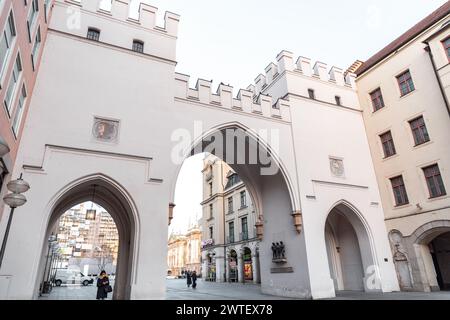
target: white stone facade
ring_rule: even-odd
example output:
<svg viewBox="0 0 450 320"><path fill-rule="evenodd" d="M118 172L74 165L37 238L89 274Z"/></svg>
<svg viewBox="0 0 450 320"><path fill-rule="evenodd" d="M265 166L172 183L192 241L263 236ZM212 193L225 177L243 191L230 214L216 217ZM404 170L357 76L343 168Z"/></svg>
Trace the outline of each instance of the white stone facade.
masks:
<svg viewBox="0 0 450 320"><path fill-rule="evenodd" d="M295 65L291 52L283 51L277 57L277 64L270 64L254 85L240 91L234 99L232 87L221 85L216 93L211 92L211 82L198 80L196 88L189 88L188 76L175 73L176 43L178 15L167 13L165 29L154 27L154 8L142 4L140 21L131 20L126 16L128 0L113 0L112 13L97 10L96 1L83 0L80 7L73 2L58 0L55 5L37 82L13 176L22 173L33 188L27 193L28 203L15 214L0 278L1 299L32 299L37 297L39 279L43 269L43 253L48 233L64 210L89 198L95 184L98 204L105 208L117 222L120 240L115 293L115 299L162 299L165 295L165 278L167 270L167 220L169 204L173 202L176 179L182 163L174 161L174 155L188 156L195 153L210 151L204 142L230 129L252 154L266 154L270 163L228 162L245 184L264 231L258 246L261 288L264 293L297 298L332 298L337 290L359 289L388 292L399 290L387 234L382 206L353 75L333 67L328 74L326 65L319 62L312 66L309 59L300 57ZM286 251L286 261L275 260L271 243L283 241ZM89 27L100 31L99 41L85 39ZM144 53L130 50L134 39L144 41ZM80 14L79 25L72 29L66 22L75 13ZM191 136L192 143L180 147L178 143L183 134ZM225 161L232 151L223 148L222 155ZM6 224L3 218L0 228L2 235ZM95 123L104 122L101 131Z"/></svg>

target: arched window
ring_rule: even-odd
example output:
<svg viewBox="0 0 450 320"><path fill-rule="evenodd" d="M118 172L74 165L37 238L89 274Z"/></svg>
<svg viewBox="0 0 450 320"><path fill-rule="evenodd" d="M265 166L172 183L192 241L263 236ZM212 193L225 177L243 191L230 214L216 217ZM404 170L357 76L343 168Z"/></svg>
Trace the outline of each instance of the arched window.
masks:
<svg viewBox="0 0 450 320"><path fill-rule="evenodd" d="M133 43L132 50L136 52L143 53L144 51L144 42L143 42L139 40L134 40Z"/></svg>
<svg viewBox="0 0 450 320"><path fill-rule="evenodd" d="M100 30L95 28L89 28L87 34L87 39L88 39L95 41L99 41L100 34Z"/></svg>

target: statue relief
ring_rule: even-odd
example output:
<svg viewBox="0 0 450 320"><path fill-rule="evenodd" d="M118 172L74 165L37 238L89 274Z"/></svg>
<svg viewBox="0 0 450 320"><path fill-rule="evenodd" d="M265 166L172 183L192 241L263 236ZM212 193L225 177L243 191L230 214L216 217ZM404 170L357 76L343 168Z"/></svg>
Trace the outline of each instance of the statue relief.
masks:
<svg viewBox="0 0 450 320"><path fill-rule="evenodd" d="M343 177L345 172L344 170L344 166L343 159L334 158L330 158L330 170L333 175L337 177Z"/></svg>
<svg viewBox="0 0 450 320"><path fill-rule="evenodd" d="M100 141L109 142L116 142L118 137L119 121L103 119L99 118L95 118L94 121L93 130L93 134L94 138Z"/></svg>

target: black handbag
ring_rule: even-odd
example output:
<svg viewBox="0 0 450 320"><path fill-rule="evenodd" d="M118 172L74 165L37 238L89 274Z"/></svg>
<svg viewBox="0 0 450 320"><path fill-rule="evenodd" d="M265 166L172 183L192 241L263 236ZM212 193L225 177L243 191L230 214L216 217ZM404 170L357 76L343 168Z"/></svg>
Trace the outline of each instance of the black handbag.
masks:
<svg viewBox="0 0 450 320"><path fill-rule="evenodd" d="M106 287L105 285L105 292L108 293L112 292L113 290L111 285L107 285Z"/></svg>

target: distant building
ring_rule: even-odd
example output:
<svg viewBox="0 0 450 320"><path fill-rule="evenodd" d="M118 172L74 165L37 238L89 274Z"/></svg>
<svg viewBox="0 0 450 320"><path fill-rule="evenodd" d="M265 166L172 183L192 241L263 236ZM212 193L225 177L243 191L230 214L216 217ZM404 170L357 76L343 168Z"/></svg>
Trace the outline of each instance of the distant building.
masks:
<svg viewBox="0 0 450 320"><path fill-rule="evenodd" d="M187 233L183 235L178 235L172 234L169 239L168 248L168 255L167 259L168 267L168 275L177 276L181 276L187 271L195 271L200 277L201 273L201 256L200 252L201 236L201 230L196 226L189 229Z"/></svg>
<svg viewBox="0 0 450 320"><path fill-rule="evenodd" d="M104 269L109 273L114 273L117 263L119 240L118 232L114 221L110 215L104 211L97 212L94 220L87 219L85 205L82 204L71 209L61 216L58 228L57 235L58 243L60 247L60 253L62 257L61 266L79 266L81 271L90 274L96 274Z"/></svg>
<svg viewBox="0 0 450 320"><path fill-rule="evenodd" d="M258 248L258 239L256 234L255 225L257 221L257 216L249 193L239 176L223 161L212 155L208 155L204 160L203 179L203 212L202 227L204 240L202 244L203 277L207 280L221 282L240 282L251 281L256 283L260 282Z"/></svg>

